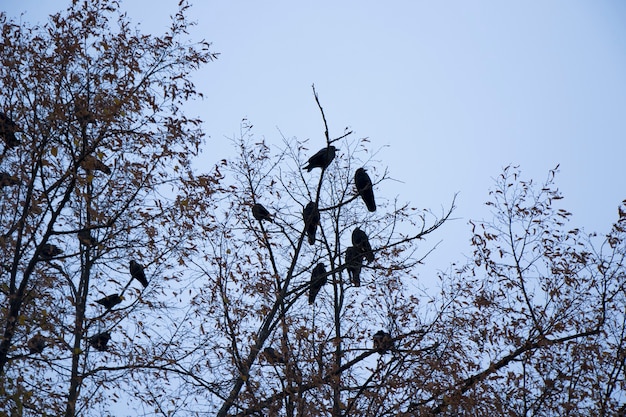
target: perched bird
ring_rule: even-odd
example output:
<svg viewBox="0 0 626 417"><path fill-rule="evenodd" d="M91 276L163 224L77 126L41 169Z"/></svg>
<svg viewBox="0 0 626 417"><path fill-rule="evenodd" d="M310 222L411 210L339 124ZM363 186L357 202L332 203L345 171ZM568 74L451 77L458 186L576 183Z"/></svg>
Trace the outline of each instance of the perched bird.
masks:
<svg viewBox="0 0 626 417"><path fill-rule="evenodd" d="M392 338L389 333L382 330L380 330L373 335L373 348L380 354L387 353L390 349L394 349L394 343Z"/></svg>
<svg viewBox="0 0 626 417"><path fill-rule="evenodd" d="M374 261L374 256L367 234L358 227L353 230L352 236L352 243L355 248L359 249L366 259L368 263Z"/></svg>
<svg viewBox="0 0 626 417"><path fill-rule="evenodd" d="M5 144L8 148L14 148L22 143L16 138L15 133L21 131L14 121L9 118L6 114L0 112L0 136L4 140Z"/></svg>
<svg viewBox="0 0 626 417"><path fill-rule="evenodd" d="M104 172L105 174L110 175L112 170L105 164L94 156L92 155L86 155L80 163L80 167L86 170L92 170Z"/></svg>
<svg viewBox="0 0 626 417"><path fill-rule="evenodd" d="M93 114L89 109L88 100L84 97L78 97L75 102L75 115L81 126L84 126L91 123L95 123L95 118Z"/></svg>
<svg viewBox="0 0 626 417"><path fill-rule="evenodd" d="M97 244L97 240L91 235L91 231L87 229L82 229L84 230L79 231L77 235L80 242L82 244L89 247L89 246L93 246Z"/></svg>
<svg viewBox="0 0 626 417"><path fill-rule="evenodd" d="M362 266L363 258L363 253L355 247L351 246L346 249L345 256L345 261L346 269L352 284L358 287L360 286L360 274Z"/></svg>
<svg viewBox="0 0 626 417"><path fill-rule="evenodd" d="M41 353L44 349L46 345L46 339L40 334L38 333L32 337L28 340L27 345L31 354L37 353Z"/></svg>
<svg viewBox="0 0 626 417"><path fill-rule="evenodd" d="M358 193L362 198L370 212L374 212L376 210L376 206L371 179L364 168L358 168L355 173L354 179L355 183Z"/></svg>
<svg viewBox="0 0 626 417"><path fill-rule="evenodd" d="M259 221L266 220L270 222L274 222L273 221L269 212L264 206L258 203L255 203L252 207L252 213L254 218Z"/></svg>
<svg viewBox="0 0 626 417"><path fill-rule="evenodd" d="M50 244L44 244L40 253L40 259L47 260L49 260L57 256L62 254L63 252L61 249L54 245Z"/></svg>
<svg viewBox="0 0 626 417"><path fill-rule="evenodd" d="M327 279L325 265L322 263L318 263L316 267L313 269L310 282L309 304L313 304L317 295L323 286L327 283Z"/></svg>
<svg viewBox="0 0 626 417"><path fill-rule="evenodd" d="M107 296L98 300L95 302L103 306L108 310L121 303L123 299L119 294L115 293Z"/></svg>
<svg viewBox="0 0 626 417"><path fill-rule="evenodd" d="M132 278L137 279L144 287L148 287L148 282L142 265L131 259L130 264L130 271Z"/></svg>
<svg viewBox="0 0 626 417"><path fill-rule="evenodd" d="M330 164L334 158L337 150L336 146L331 146L322 149L308 159L308 165L303 168L309 172L315 168L319 168L326 169Z"/></svg>
<svg viewBox="0 0 626 417"><path fill-rule="evenodd" d="M97 350L102 352L107 350L107 345L111 337L110 332L106 331L92 336L88 338L88 343L92 346Z"/></svg>
<svg viewBox="0 0 626 417"><path fill-rule="evenodd" d="M267 347L266 349L265 347L263 354L265 358L266 361L271 364L281 363L285 363L285 361L284 357L273 348L271 347Z"/></svg>
<svg viewBox="0 0 626 417"><path fill-rule="evenodd" d="M305 225L305 229L308 237L309 244L313 245L315 242L316 234L316 230L319 224L320 220L320 214L316 204L313 202L309 202L303 210L303 217Z"/></svg>
<svg viewBox="0 0 626 417"><path fill-rule="evenodd" d="M20 185L20 181L17 177L13 176L8 173L4 172L0 172L0 187L11 186Z"/></svg>

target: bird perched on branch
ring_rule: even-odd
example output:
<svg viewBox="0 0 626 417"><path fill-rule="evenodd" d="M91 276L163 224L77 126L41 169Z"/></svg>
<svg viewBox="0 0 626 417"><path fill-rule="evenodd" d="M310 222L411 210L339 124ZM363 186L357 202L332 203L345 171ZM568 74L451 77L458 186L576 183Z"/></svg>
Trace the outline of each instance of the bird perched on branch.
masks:
<svg viewBox="0 0 626 417"><path fill-rule="evenodd" d="M13 176L8 173L4 172L0 172L0 187L11 186L20 185L20 179L15 176Z"/></svg>
<svg viewBox="0 0 626 417"><path fill-rule="evenodd" d="M365 203L367 208L370 212L374 212L376 208L375 200L373 191L372 182L369 176L364 168L358 168L355 173L354 179L357 190L359 194L362 198Z"/></svg>
<svg viewBox="0 0 626 417"><path fill-rule="evenodd" d="M92 155L86 155L80 163L80 167L86 170L92 170L104 172L105 174L110 175L112 170L105 164L94 156Z"/></svg>
<svg viewBox="0 0 626 417"><path fill-rule="evenodd" d="M40 259L47 260L49 260L57 256L62 254L63 252L61 249L56 246L52 244L44 244L40 253Z"/></svg>
<svg viewBox="0 0 626 417"><path fill-rule="evenodd" d="M252 207L252 212L253 216L256 220L261 221L266 220L270 222L274 222L273 221L269 212L264 206L258 203L255 203Z"/></svg>
<svg viewBox="0 0 626 417"><path fill-rule="evenodd" d="M44 349L46 345L46 340L42 335L38 333L32 337L28 340L27 345L31 354L37 353L41 353Z"/></svg>
<svg viewBox="0 0 626 417"><path fill-rule="evenodd" d="M115 306L121 303L123 299L119 294L115 293L104 297L98 300L95 302L105 307L106 310L109 310Z"/></svg>
<svg viewBox="0 0 626 417"><path fill-rule="evenodd" d="M91 231L87 229L82 229L84 230L79 231L77 235L80 242L82 244L89 247L97 244L97 240L91 235Z"/></svg>
<svg viewBox="0 0 626 417"><path fill-rule="evenodd" d="M308 165L303 168L309 172L315 168L319 168L326 169L330 164L334 158L337 150L336 146L329 146L322 149L308 159Z"/></svg>
<svg viewBox="0 0 626 417"><path fill-rule="evenodd" d="M362 266L363 259L363 255L361 251L355 247L351 246L346 249L345 256L345 261L346 269L352 284L358 287L360 286L360 274Z"/></svg>
<svg viewBox="0 0 626 417"><path fill-rule="evenodd" d="M268 347L264 349L263 354L267 362L273 365L274 364L281 363L285 363L285 361L284 357L273 348L272 347Z"/></svg>
<svg viewBox="0 0 626 417"><path fill-rule="evenodd" d="M363 255L367 259L368 263L374 261L374 255L367 235L364 231L357 227L353 230L352 237L352 242L355 247L360 250Z"/></svg>
<svg viewBox="0 0 626 417"><path fill-rule="evenodd" d="M316 230L319 224L320 220L320 214L316 204L313 202L309 202L303 210L303 217L305 225L305 229L308 237L309 244L313 245L315 242L316 234Z"/></svg>
<svg viewBox="0 0 626 417"><path fill-rule="evenodd" d="M4 113L0 112L0 136L4 141L7 148L14 148L22 143L16 138L15 133L21 131L17 124Z"/></svg>
<svg viewBox="0 0 626 417"><path fill-rule="evenodd" d="M110 332L106 331L92 336L88 338L89 344L99 351L107 351L107 345L111 337Z"/></svg>
<svg viewBox="0 0 626 417"><path fill-rule="evenodd" d="M327 279L325 265L322 263L318 263L316 267L313 269L310 282L309 304L313 304L317 295L323 286L327 283Z"/></svg>
<svg viewBox="0 0 626 417"><path fill-rule="evenodd" d="M380 354L387 353L390 349L394 349L394 343L390 333L380 330L373 335L373 348Z"/></svg>
<svg viewBox="0 0 626 417"><path fill-rule="evenodd" d="M146 277L145 274L143 266L134 260L130 260L130 271L132 278L133 278L139 281L144 287L148 287L148 282Z"/></svg>

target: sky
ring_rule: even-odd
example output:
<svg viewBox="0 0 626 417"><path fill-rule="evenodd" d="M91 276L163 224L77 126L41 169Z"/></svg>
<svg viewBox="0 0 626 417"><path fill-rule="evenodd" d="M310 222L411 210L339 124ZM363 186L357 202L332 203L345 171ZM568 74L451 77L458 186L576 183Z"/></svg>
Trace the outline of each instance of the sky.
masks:
<svg viewBox="0 0 626 417"><path fill-rule="evenodd" d="M191 13L198 24L191 35L211 41L220 59L206 66L196 77L197 86L207 97L186 111L204 119L208 145L200 160L207 170L217 161L232 154L230 139L238 134L241 119L246 118L255 126L254 132L271 143L280 143L281 135L310 140L312 152L324 146L323 125L310 88L314 82L328 119L331 135L340 136L347 125L360 137L368 137L373 150L382 149L378 157L396 181L376 191L379 198L406 200L439 213L458 191L456 220L444 226L428 243L442 241L432 259L435 269L447 270L448 264L470 254L468 220L491 217L484 203L494 179L507 164L520 165L524 176L542 182L550 169L560 164L557 184L565 197L563 207L574 213L572 226L605 234L617 217L617 207L626 196L623 158L626 154L626 3L619 0L535 0L520 2L485 1L310 1L239 1L196 1ZM125 0L121 6L144 31L162 34L178 0ZM69 1L1 0L6 14L32 23L44 21L47 13L64 9Z"/></svg>

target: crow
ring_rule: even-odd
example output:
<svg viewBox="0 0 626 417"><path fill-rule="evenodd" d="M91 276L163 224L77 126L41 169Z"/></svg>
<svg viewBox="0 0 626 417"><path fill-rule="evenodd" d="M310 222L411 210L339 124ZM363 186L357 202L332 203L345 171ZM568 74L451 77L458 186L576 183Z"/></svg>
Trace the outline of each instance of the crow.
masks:
<svg viewBox="0 0 626 417"><path fill-rule="evenodd" d="M95 123L95 118L93 114L88 107L88 101L85 97L80 97L76 99L75 106L75 115L81 126L85 126L89 124Z"/></svg>
<svg viewBox="0 0 626 417"><path fill-rule="evenodd" d="M142 265L131 259L130 264L130 271L132 278L137 279L144 287L148 287L148 282L145 275L144 269Z"/></svg>
<svg viewBox="0 0 626 417"><path fill-rule="evenodd" d="M41 353L44 349L46 345L46 341L45 338L40 334L38 333L28 340L27 345L31 354L37 353Z"/></svg>
<svg viewBox="0 0 626 417"><path fill-rule="evenodd" d="M105 174L110 175L112 170L105 164L94 156L92 155L86 155L80 163L80 167L86 170L92 170L104 172Z"/></svg>
<svg viewBox="0 0 626 417"><path fill-rule="evenodd" d="M252 213L254 218L259 221L266 220L270 222L274 222L273 221L269 212L264 206L258 203L255 203L252 207Z"/></svg>
<svg viewBox="0 0 626 417"><path fill-rule="evenodd" d="M11 186L20 185L20 181L18 177L13 176L8 173L4 172L0 172L0 187Z"/></svg>
<svg viewBox="0 0 626 417"><path fill-rule="evenodd" d="M345 256L345 261L346 269L352 284L358 287L360 286L360 274L362 266L363 255L359 249L355 247L351 246L346 249Z"/></svg>
<svg viewBox="0 0 626 417"><path fill-rule="evenodd" d="M309 304L313 304L317 295L323 286L327 283L327 279L325 265L322 263L318 263L316 267L313 269L310 283Z"/></svg>
<svg viewBox="0 0 626 417"><path fill-rule="evenodd" d="M49 260L57 256L62 254L63 252L61 249L54 245L50 244L44 244L40 253L40 259L47 260Z"/></svg>
<svg viewBox="0 0 626 417"><path fill-rule="evenodd" d="M21 131L14 121L9 118L6 114L0 112L0 136L4 140L5 144L8 148L14 148L22 143L16 138L15 133Z"/></svg>
<svg viewBox="0 0 626 417"><path fill-rule="evenodd" d="M336 146L331 146L322 149L308 159L308 165L303 168L309 172L316 168L322 168L322 170L326 169L330 164L334 158L337 150Z"/></svg>
<svg viewBox="0 0 626 417"><path fill-rule="evenodd" d="M308 237L308 242L312 245L315 243L316 231L320 221L320 214L316 204L313 202L309 202L303 210L303 217L305 225L305 229Z"/></svg>
<svg viewBox="0 0 626 417"><path fill-rule="evenodd" d="M95 302L105 307L106 310L109 310L115 306L121 303L123 299L119 294L115 293L107 296L98 300Z"/></svg>
<svg viewBox="0 0 626 417"><path fill-rule="evenodd" d="M107 345L111 337L110 332L105 331L92 336L88 338L88 343L92 346L97 350L102 352L107 350Z"/></svg>
<svg viewBox="0 0 626 417"><path fill-rule="evenodd" d="M371 180L369 176L364 168L358 168L355 173L354 179L355 183L358 193L362 198L366 205L368 210L372 212L376 211L376 205Z"/></svg>
<svg viewBox="0 0 626 417"><path fill-rule="evenodd" d="M394 343L390 334L390 333L386 332L382 330L380 330L374 334L373 339L373 348L380 354L387 353L390 349L394 349Z"/></svg>
<svg viewBox="0 0 626 417"><path fill-rule="evenodd" d="M97 240L92 236L90 230L85 229L80 231L77 233L80 243L88 247L93 246L97 244Z"/></svg>
<svg viewBox="0 0 626 417"><path fill-rule="evenodd" d="M277 363L285 363L285 361L284 357L273 348L271 347L267 347L266 349L265 347L263 354L267 362L273 365Z"/></svg>
<svg viewBox="0 0 626 417"><path fill-rule="evenodd" d="M365 257L368 263L374 261L374 256L367 234L358 227L353 230L352 236L352 242L355 247L360 250Z"/></svg>

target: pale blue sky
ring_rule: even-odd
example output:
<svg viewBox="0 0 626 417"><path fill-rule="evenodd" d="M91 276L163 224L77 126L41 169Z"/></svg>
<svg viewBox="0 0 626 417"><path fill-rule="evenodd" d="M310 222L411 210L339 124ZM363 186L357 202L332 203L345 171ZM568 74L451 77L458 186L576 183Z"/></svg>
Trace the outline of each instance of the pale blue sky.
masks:
<svg viewBox="0 0 626 417"><path fill-rule="evenodd" d="M618 0L489 1L308 1L242 1L196 1L192 13L199 24L192 34L210 40L221 57L202 71L196 82L207 98L190 109L203 118L212 151L203 153L207 168L230 152L227 138L237 134L240 120L246 116L255 126L255 132L271 142L280 138L277 127L288 137L311 138L311 149L323 146L323 128L310 88L315 82L333 134L338 135L349 125L360 136L369 136L373 149L388 145L379 156L395 178L402 181L377 191L382 198L397 196L437 211L459 190L457 221L438 232L431 242L443 239L434 267L443 269L469 251L467 220L489 215L483 204L493 178L509 163L520 164L525 175L541 181L558 162L562 169L556 181L566 197L563 206L574 213L574 225L605 233L616 218L618 205L626 196L623 159L626 153L626 3ZM161 33L169 15L175 11L177 0L127 0L121 5L145 30ZM69 1L3 1L3 8L11 17L26 9L25 22L43 20L45 12L64 8Z"/></svg>

